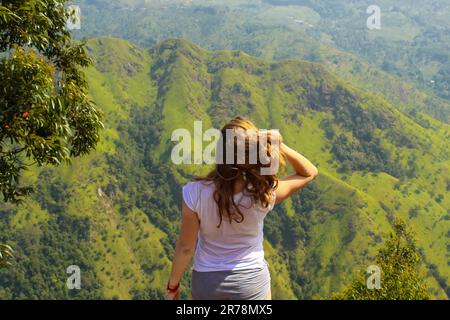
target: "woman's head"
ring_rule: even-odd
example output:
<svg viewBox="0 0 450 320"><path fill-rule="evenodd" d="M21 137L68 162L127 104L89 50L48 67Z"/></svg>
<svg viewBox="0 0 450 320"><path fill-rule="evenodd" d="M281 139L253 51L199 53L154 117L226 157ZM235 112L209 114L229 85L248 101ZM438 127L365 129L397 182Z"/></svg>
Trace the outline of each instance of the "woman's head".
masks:
<svg viewBox="0 0 450 320"><path fill-rule="evenodd" d="M219 226L224 218L230 222L242 222L244 217L238 205L234 202L235 186L238 181L244 184L242 192L251 197L254 203L259 203L266 208L270 203L273 189L277 187L278 180L275 172L269 169L275 167L284 166L284 155L280 152L281 136L275 131L266 131L260 130L248 119L241 117L236 117L226 124L221 131L221 138L218 144L215 169L206 177L202 179L214 182L215 186L214 198L219 208L220 221ZM278 166L273 165L275 160Z"/></svg>

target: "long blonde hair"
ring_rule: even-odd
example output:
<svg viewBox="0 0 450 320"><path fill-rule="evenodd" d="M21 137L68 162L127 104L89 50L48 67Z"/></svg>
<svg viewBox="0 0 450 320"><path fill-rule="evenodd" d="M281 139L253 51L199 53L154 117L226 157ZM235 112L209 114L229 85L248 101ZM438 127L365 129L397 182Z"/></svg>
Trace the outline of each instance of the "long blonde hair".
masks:
<svg viewBox="0 0 450 320"><path fill-rule="evenodd" d="M263 164L259 156L255 164L250 163L250 144L255 142L259 153L259 149L264 144L266 154L271 159L277 156L279 163L279 167L285 166L285 156L279 149L272 146L274 138L270 131L264 136L265 144L260 143L262 137L258 128L249 120L243 117L235 117L221 129L222 137L225 137L227 129L235 130L242 129L242 132L256 132L256 135L245 134L245 163L241 164L237 162L237 139L233 140L234 148L234 163L226 163L226 139L219 140L219 146L222 142L222 149L223 159L222 163L217 163L215 167L206 177L199 178L196 180L213 182L215 186L214 199L218 205L220 222L217 227L219 228L224 218L230 222L234 221L240 223L244 220L244 216L241 211L238 204L234 200L234 186L238 178L242 177L245 182L243 193L251 197L253 202L261 204L265 208L269 206L271 199L273 190L277 188L278 184L277 174L267 175L261 175L261 169L265 167L269 167L272 163Z"/></svg>

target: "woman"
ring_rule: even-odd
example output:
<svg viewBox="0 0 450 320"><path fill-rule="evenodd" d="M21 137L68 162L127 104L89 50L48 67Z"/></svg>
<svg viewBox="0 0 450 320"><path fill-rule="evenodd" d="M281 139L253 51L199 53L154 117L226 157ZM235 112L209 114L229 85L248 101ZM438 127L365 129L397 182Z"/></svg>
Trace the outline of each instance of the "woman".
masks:
<svg viewBox="0 0 450 320"><path fill-rule="evenodd" d="M270 276L267 263L264 258L263 243L263 219L272 208L309 183L319 174L317 168L307 159L281 142L281 138L276 131L271 131L263 137L266 144L262 144L263 136L251 121L238 116L222 128L222 136L226 138L226 129L244 133L245 143L245 161L237 161L237 152L233 152L234 163L216 164L215 168L209 175L194 182L189 183L183 187L182 220L180 235L176 247L171 274L167 286L166 299L179 299L180 280L195 251L191 288L193 299L200 300L254 300L271 299ZM250 161L251 144L255 139L272 160L277 159L282 166L286 159L297 173L279 180L276 175L263 175L260 169L272 165L266 161ZM223 145L223 159L227 159L226 154L226 139L222 139ZM238 150L238 140L233 137L234 150ZM258 134L245 134L251 132Z"/></svg>

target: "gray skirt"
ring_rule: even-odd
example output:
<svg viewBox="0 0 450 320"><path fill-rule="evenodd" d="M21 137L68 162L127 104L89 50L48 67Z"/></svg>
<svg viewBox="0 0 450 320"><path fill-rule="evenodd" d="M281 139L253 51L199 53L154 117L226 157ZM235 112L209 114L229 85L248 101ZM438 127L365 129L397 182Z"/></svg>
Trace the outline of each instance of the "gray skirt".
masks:
<svg viewBox="0 0 450 320"><path fill-rule="evenodd" d="M191 286L192 298L195 300L264 300L267 296L270 290L270 284L271 280L269 270L267 264L264 267L256 269L222 271L200 272L193 270Z"/></svg>

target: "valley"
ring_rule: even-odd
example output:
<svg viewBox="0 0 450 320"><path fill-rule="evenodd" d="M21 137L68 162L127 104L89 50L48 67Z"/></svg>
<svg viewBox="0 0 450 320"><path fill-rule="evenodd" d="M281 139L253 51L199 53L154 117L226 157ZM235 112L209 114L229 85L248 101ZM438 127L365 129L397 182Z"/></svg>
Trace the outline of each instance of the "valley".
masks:
<svg viewBox="0 0 450 320"><path fill-rule="evenodd" d="M192 133L194 121L202 119L204 127L219 127L230 118L238 114L249 117L261 128L278 128L288 144L300 151L317 164L321 173L316 182L270 213L265 224L265 249L272 276L273 298L278 299L307 299L328 297L349 283L357 271L368 266L390 229L394 217L404 218L415 232L423 261L422 270L434 298L449 298L448 243L450 224L448 124L420 112L415 116L382 96L352 85L317 63L292 60L269 61L254 57L240 50L207 50L186 40L172 39L160 41L148 48L143 48L126 40L112 37L96 37L87 41L87 48L95 63L87 71L91 97L105 114L105 128L96 151L65 166L54 168L32 168L23 179L36 188L33 196L20 206L2 205L0 209L0 231L15 247L20 268L0 272L0 298L54 298L162 299L179 224L181 186L195 176L207 173L210 167L186 164L174 165L170 159L172 130L184 128ZM76 292L65 289L66 267L72 264L81 266L83 289ZM189 289L189 274L181 285ZM189 290L183 290L182 297L189 298Z"/></svg>

